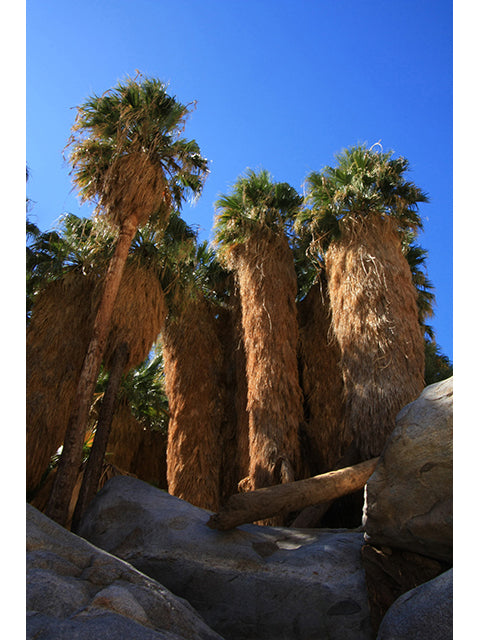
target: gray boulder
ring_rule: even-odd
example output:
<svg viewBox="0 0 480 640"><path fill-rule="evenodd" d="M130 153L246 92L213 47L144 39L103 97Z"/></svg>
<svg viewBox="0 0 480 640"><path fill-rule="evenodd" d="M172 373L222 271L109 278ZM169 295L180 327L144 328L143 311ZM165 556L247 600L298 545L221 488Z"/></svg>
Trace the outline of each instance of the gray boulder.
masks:
<svg viewBox="0 0 480 640"><path fill-rule="evenodd" d="M385 446L376 469L366 485L366 496L364 510L365 538L368 543L375 546L385 545L408 550L445 561L452 561L453 497L453 448L452 444L453 420L453 378L426 387L417 400L404 407L397 416L395 428Z"/></svg>
<svg viewBox="0 0 480 640"><path fill-rule="evenodd" d="M361 562L362 533L352 531L275 528L245 525L229 532L220 532L206 526L210 513L172 496L134 478L118 477L109 481L92 502L81 524L79 534L97 546L125 560L190 602L210 626L228 640L321 640L366 640L372 638L364 573Z"/></svg>
<svg viewBox="0 0 480 640"><path fill-rule="evenodd" d="M58 525L31 506L27 504L27 640L37 638L44 640L91 640L97 638L104 640L221 640L220 636L209 628L189 604L170 593L165 588L124 562L97 548Z"/></svg>
<svg viewBox="0 0 480 640"><path fill-rule="evenodd" d="M418 587L407 592L397 599L387 612L379 628L377 640L423 640L430 638L437 640L451 640L453 636L453 581L452 570L449 570L436 578L423 584Z"/></svg>

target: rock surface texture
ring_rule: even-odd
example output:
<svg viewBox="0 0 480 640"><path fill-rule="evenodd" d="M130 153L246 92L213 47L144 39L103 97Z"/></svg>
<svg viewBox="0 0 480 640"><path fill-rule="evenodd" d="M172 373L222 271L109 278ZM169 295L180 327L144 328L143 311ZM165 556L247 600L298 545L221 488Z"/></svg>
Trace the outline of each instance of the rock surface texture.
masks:
<svg viewBox="0 0 480 640"><path fill-rule="evenodd" d="M391 606L383 620L376 640L423 640L430 638L437 640L451 640L453 636L453 590L452 569L404 594Z"/></svg>
<svg viewBox="0 0 480 640"><path fill-rule="evenodd" d="M405 593L435 578L450 568L450 564L409 551L387 547L377 548L366 544L362 549L362 556L366 577L367 588L369 595L370 614L372 627L374 632L378 631L380 624L386 613L396 600Z"/></svg>
<svg viewBox="0 0 480 640"><path fill-rule="evenodd" d="M366 500L364 509L365 537L368 543L377 546L386 545L415 552L444 561L452 561L453 497L453 377L449 379L426 387L417 400L404 407L397 416L395 428L386 444L375 471L366 485Z"/></svg>
<svg viewBox="0 0 480 640"><path fill-rule="evenodd" d="M114 640L221 640L220 636L208 627L188 603L176 597L165 588L124 562L97 548L58 525L31 506L27 504L27 640L91 640L95 639Z"/></svg>
<svg viewBox="0 0 480 640"><path fill-rule="evenodd" d="M210 513L187 503L140 481L129 477L118 477L109 481L92 502L80 526L79 534L97 546L125 560L189 602L212 628L228 640L324 640L371 640L373 636L371 629L364 573L361 561L362 533L342 530L303 530L245 525L229 532L215 531L206 526Z"/></svg>

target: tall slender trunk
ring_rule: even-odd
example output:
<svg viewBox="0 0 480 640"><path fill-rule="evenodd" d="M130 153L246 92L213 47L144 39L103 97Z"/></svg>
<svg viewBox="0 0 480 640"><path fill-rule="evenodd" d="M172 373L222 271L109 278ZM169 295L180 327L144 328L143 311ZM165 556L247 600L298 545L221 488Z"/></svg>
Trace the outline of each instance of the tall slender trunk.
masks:
<svg viewBox="0 0 480 640"><path fill-rule="evenodd" d="M84 436L89 414L90 407L108 336L113 309L129 250L137 228L137 217L130 216L121 227L115 251L106 274L103 295L96 316L92 336L79 379L75 400L68 424L58 469L45 514L63 526L67 521L69 503L81 463Z"/></svg>
<svg viewBox="0 0 480 640"><path fill-rule="evenodd" d="M116 349L108 382L100 410L94 439L83 477L82 483L72 521L71 530L75 532L88 505L96 493L102 471L104 458L111 429L113 415L124 368L127 362L129 354L127 345L124 341Z"/></svg>

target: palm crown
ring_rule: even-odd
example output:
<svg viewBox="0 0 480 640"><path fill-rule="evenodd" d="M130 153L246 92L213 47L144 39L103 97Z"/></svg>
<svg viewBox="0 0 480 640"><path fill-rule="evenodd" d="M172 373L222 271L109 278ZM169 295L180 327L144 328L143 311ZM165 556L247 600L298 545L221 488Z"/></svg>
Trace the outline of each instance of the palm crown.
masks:
<svg viewBox="0 0 480 640"><path fill-rule="evenodd" d="M70 158L75 183L83 200L93 200L100 209L107 212L111 221L118 224L126 217L135 214L140 224L145 223L149 216L163 208L167 217L172 204L180 206L187 192L196 195L200 193L207 170L207 162L201 155L197 143L193 140L185 140L181 135L190 109L166 93L166 86L160 80L145 78L141 81L129 78L101 96L93 96L80 106L68 145L71 149Z"/></svg>
<svg viewBox="0 0 480 640"><path fill-rule="evenodd" d="M298 219L298 226L308 230L324 249L331 240L340 236L343 228L352 221L375 215L394 218L400 231L418 230L422 225L418 210L418 202L428 202L427 195L411 182L406 180L404 175L409 167L408 162L404 157L392 158L393 152L374 151L374 147L367 149L365 145L358 145L344 150L336 155L337 165L325 167L322 172L312 172L307 179L307 200L312 208L302 212Z"/></svg>
<svg viewBox="0 0 480 640"><path fill-rule="evenodd" d="M215 223L216 233L216 243L221 248L227 249L244 242L255 232L267 229L289 233L294 219L302 204L303 198L288 183L275 183L267 170L261 170L257 173L249 168L244 176L240 177L234 185L231 194L221 196L214 205L218 212Z"/></svg>

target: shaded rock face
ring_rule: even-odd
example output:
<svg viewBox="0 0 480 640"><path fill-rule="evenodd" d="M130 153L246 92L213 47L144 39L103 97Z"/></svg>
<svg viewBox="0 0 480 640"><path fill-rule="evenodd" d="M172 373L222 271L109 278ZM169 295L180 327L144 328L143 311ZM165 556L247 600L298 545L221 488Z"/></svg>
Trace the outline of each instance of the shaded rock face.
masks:
<svg viewBox="0 0 480 640"><path fill-rule="evenodd" d="M409 591L398 598L388 611L383 620L378 633L377 640L423 640L430 638L437 640L451 640L453 636L453 571L449 570L436 578Z"/></svg>
<svg viewBox="0 0 480 640"><path fill-rule="evenodd" d="M369 597L370 614L372 627L374 632L378 631L380 624L386 613L395 601L403 594L438 576L451 567L446 563L408 551L384 547L380 549L366 544L362 549L362 558L366 576L366 580Z"/></svg>
<svg viewBox="0 0 480 640"><path fill-rule="evenodd" d="M214 531L205 525L211 514L133 478L118 477L109 481L92 502L80 526L79 533L97 546L125 560L190 602L210 626L228 640L321 640L370 640L372 636L364 574L361 562L363 534L351 531L299 530L246 525L227 532Z"/></svg>
<svg viewBox="0 0 480 640"><path fill-rule="evenodd" d="M181 600L170 593L165 588L124 562L100 550L56 524L31 506L27 504L27 640L37 638L44 640L90 640L94 638L117 640L128 638L140 640L221 640L220 636L209 628L187 602Z"/></svg>
<svg viewBox="0 0 480 640"><path fill-rule="evenodd" d="M408 550L445 561L452 561L453 497L453 377L449 379L426 387L417 400L404 407L397 416L395 429L387 442L375 471L366 485L366 499L364 509L365 538L368 543L377 546L386 545Z"/></svg>

